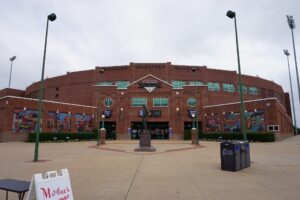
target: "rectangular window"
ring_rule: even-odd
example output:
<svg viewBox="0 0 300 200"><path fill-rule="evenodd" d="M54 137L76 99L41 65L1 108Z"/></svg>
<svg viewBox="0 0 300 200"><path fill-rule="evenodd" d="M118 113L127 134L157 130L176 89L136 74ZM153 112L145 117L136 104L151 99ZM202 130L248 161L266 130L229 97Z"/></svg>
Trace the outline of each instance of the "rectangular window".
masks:
<svg viewBox="0 0 300 200"><path fill-rule="evenodd" d="M223 91L228 92L235 92L235 88L233 84L223 83Z"/></svg>
<svg viewBox="0 0 300 200"><path fill-rule="evenodd" d="M127 89L128 85L129 85L129 81L116 81L117 89Z"/></svg>
<svg viewBox="0 0 300 200"><path fill-rule="evenodd" d="M194 86L202 86L203 84L203 82L197 81L189 81L189 85Z"/></svg>
<svg viewBox="0 0 300 200"><path fill-rule="evenodd" d="M131 106L136 107L140 107L144 105L147 106L147 98L132 98L131 102Z"/></svg>
<svg viewBox="0 0 300 200"><path fill-rule="evenodd" d="M167 107L168 105L168 98L153 98L153 107Z"/></svg>
<svg viewBox="0 0 300 200"><path fill-rule="evenodd" d="M249 94L258 95L258 89L255 87L251 87L250 85L249 90Z"/></svg>
<svg viewBox="0 0 300 200"><path fill-rule="evenodd" d="M211 91L220 91L220 87L219 83L209 82L207 83L208 87L208 90Z"/></svg>
<svg viewBox="0 0 300 200"><path fill-rule="evenodd" d="M244 85L242 85L243 91L243 93L247 93L247 87ZM240 86L238 84L238 92L240 92Z"/></svg>
<svg viewBox="0 0 300 200"><path fill-rule="evenodd" d="M104 81L102 82L98 82L97 85L104 86L108 86L112 85L112 82Z"/></svg>
<svg viewBox="0 0 300 200"><path fill-rule="evenodd" d="M185 84L185 82L183 81L172 81L173 88L178 89L182 89Z"/></svg>
<svg viewBox="0 0 300 200"><path fill-rule="evenodd" d="M268 131L271 132L278 132L279 130L279 125L268 125L267 128Z"/></svg>

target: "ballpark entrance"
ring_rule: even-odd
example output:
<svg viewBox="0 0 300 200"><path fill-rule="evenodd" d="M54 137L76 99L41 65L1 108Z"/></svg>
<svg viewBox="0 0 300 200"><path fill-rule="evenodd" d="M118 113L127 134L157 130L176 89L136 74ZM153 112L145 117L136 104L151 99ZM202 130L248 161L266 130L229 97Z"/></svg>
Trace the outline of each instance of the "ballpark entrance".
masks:
<svg viewBox="0 0 300 200"><path fill-rule="evenodd" d="M147 125L149 130L151 134L151 139L169 139L169 122L148 122ZM131 125L131 139L139 139L139 134L141 133L142 129L142 122L132 122Z"/></svg>

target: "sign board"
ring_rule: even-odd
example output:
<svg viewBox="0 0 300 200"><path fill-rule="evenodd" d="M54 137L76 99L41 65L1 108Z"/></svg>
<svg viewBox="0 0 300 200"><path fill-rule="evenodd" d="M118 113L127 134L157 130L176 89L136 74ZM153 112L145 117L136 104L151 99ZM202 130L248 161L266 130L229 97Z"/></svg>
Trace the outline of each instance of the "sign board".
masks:
<svg viewBox="0 0 300 200"><path fill-rule="evenodd" d="M161 115L161 110L152 110L148 111L150 112L150 117L160 117Z"/></svg>
<svg viewBox="0 0 300 200"><path fill-rule="evenodd" d="M188 110L189 117L192 118L197 117L196 116L196 110ZM194 116L195 117L193 117L193 116Z"/></svg>
<svg viewBox="0 0 300 200"><path fill-rule="evenodd" d="M104 114L105 118L110 118L112 114L112 110L111 109L107 109L103 111L103 116Z"/></svg>
<svg viewBox="0 0 300 200"><path fill-rule="evenodd" d="M140 88L144 88L146 90L150 93L157 88L161 88L161 83L158 83L157 80L143 80L143 82L140 82L139 85Z"/></svg>
<svg viewBox="0 0 300 200"><path fill-rule="evenodd" d="M38 174L34 174L32 178L29 190L27 197L27 200L74 200L73 195L71 187L69 174L67 169L62 169L59 173L56 171L52 171L48 172L43 176L44 175L40 173Z"/></svg>

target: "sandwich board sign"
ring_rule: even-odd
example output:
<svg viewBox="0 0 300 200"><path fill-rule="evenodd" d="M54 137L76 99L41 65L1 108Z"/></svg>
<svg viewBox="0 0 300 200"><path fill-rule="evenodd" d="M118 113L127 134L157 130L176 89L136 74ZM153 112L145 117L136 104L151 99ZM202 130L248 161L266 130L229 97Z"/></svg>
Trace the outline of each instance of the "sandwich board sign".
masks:
<svg viewBox="0 0 300 200"><path fill-rule="evenodd" d="M46 172L44 176L40 173L38 174L34 174L32 178L29 190L27 197L27 200L73 200L73 196L71 187L69 174L67 169L63 169L59 172L55 171Z"/></svg>

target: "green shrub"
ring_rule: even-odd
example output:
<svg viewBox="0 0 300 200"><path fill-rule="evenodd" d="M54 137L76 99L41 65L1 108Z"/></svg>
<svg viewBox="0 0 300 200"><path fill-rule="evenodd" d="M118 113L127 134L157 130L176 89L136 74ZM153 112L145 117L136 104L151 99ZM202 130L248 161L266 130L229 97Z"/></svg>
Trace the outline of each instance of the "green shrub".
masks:
<svg viewBox="0 0 300 200"><path fill-rule="evenodd" d="M75 139L82 140L92 140L96 139L97 135L97 134L93 132L83 133L85 132L81 132L79 133L40 133L39 140L40 142L49 141L53 141L55 140L60 141L62 140L66 141L68 137L69 139L70 140L77 140ZM34 133L29 133L29 142L35 142L36 136L36 134Z"/></svg>
<svg viewBox="0 0 300 200"><path fill-rule="evenodd" d="M184 133L184 140L190 140L191 138L191 130L185 130Z"/></svg>
<svg viewBox="0 0 300 200"><path fill-rule="evenodd" d="M210 140L217 140L221 138L223 140L243 140L243 135L240 133L201 133L203 134L199 134L199 138ZM261 132L257 133L251 132L246 134L247 138L248 141L252 141L269 142L273 142L275 141L275 137L274 133L266 132Z"/></svg>
<svg viewBox="0 0 300 200"><path fill-rule="evenodd" d="M111 135L111 139L116 140L117 138L117 136L116 131L112 131Z"/></svg>
<svg viewBox="0 0 300 200"><path fill-rule="evenodd" d="M184 133L184 140L190 140L191 138L191 130L185 130ZM199 131L198 132L198 138L201 138L202 134L201 130Z"/></svg>

